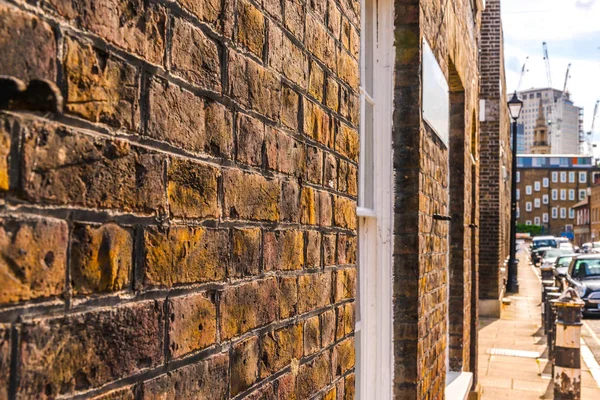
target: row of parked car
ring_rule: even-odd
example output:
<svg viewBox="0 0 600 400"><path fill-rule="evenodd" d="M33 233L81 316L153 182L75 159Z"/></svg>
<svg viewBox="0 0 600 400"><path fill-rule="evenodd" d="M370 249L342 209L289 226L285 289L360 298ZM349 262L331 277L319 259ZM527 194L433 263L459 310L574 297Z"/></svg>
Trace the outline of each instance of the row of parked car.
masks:
<svg viewBox="0 0 600 400"><path fill-rule="evenodd" d="M589 246L582 245L581 249L573 245L565 238L559 238L547 236L534 237L531 246L531 259L536 267L552 267L558 285L562 291L569 287L574 288L585 303L584 316L594 313L600 313L600 246L596 247L594 243Z"/></svg>

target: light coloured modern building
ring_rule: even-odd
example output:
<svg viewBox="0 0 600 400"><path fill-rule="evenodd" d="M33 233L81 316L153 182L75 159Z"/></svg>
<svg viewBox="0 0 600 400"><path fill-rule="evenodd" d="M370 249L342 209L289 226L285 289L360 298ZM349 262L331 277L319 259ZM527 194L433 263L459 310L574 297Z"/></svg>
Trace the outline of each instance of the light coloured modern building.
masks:
<svg viewBox="0 0 600 400"><path fill-rule="evenodd" d="M530 89L519 92L519 97L524 101L524 107L518 122L523 124L524 128L523 140L524 139L523 153L530 153L534 140L534 131L538 114L539 101L542 99L543 110L549 129L549 140L552 154L580 154L580 133L582 132L583 114L583 109L574 105L567 92L563 98L561 91L555 89L543 88L538 89ZM552 105L553 101L557 102L554 111Z"/></svg>

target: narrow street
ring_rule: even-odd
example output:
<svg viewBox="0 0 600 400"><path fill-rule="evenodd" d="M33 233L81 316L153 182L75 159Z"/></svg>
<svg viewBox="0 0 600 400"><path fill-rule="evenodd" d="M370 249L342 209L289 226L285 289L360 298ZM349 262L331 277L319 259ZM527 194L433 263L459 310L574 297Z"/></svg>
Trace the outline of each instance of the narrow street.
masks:
<svg viewBox="0 0 600 400"><path fill-rule="evenodd" d="M528 252L524 249L519 249L518 255L519 263L519 294L508 297L511 303L503 305L502 319L492 319L482 318L480 322L479 359L479 379L482 389L482 398L486 400L504 399L517 396L520 400L553 399L553 385L551 379L551 366L547 357L547 342L541 326L540 306L541 300L541 282L537 270L530 266ZM598 333L590 334L584 328L600 329L600 319L586 320L582 332L587 347L582 345L582 399L600 398L600 381L597 370L597 359L600 359L600 344ZM595 359L590 353L595 353Z"/></svg>

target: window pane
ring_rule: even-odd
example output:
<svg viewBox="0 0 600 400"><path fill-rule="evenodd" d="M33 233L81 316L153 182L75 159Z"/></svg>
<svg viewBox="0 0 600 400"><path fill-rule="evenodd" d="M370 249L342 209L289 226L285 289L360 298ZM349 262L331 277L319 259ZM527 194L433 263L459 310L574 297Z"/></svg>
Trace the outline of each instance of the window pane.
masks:
<svg viewBox="0 0 600 400"><path fill-rule="evenodd" d="M364 64L364 74L365 79L364 86L365 91L373 98L373 56L375 43L374 42L374 31L375 27L374 22L374 2L377 0L365 0L365 30L364 34L365 38L365 46L363 54L364 56L362 61Z"/></svg>
<svg viewBox="0 0 600 400"><path fill-rule="evenodd" d="M360 202L362 207L372 209L374 205L373 198L374 161L373 158L373 106L365 101L364 104L364 120L363 137L361 138L363 145L362 150L362 159L359 167L362 171L362 198Z"/></svg>

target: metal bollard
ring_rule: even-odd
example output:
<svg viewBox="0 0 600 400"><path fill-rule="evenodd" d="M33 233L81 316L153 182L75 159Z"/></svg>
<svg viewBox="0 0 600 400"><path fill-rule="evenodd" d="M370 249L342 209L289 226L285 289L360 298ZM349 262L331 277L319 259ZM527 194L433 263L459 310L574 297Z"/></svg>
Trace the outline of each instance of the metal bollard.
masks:
<svg viewBox="0 0 600 400"><path fill-rule="evenodd" d="M549 321L548 326L547 338L548 354L548 358L551 363L553 368L555 342L556 324L555 326L556 318L556 312L557 312L555 304L551 301L559 299L561 295L558 291L547 293L548 316L547 320Z"/></svg>
<svg viewBox="0 0 600 400"><path fill-rule="evenodd" d="M542 326L544 331L544 335L548 333L549 326L554 323L553 318L547 318L549 305L547 298L547 294L549 293L558 291L558 287L554 286L554 281L546 280L542 280L542 302L541 306L542 322Z"/></svg>
<svg viewBox="0 0 600 400"><path fill-rule="evenodd" d="M556 308L557 314L555 333L554 362L553 374L554 386L554 400L577 400L581 399L581 365L580 346L582 310L584 303L573 289L569 288L556 300L551 301Z"/></svg>

